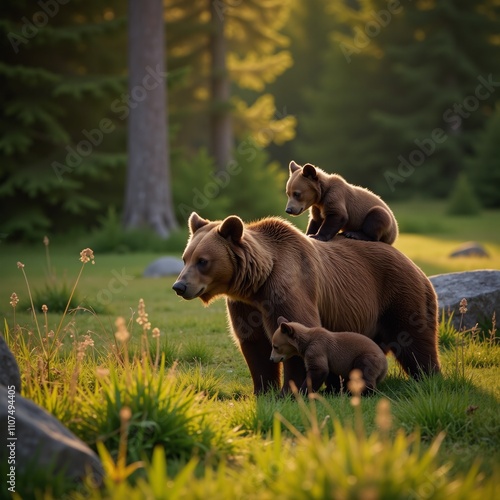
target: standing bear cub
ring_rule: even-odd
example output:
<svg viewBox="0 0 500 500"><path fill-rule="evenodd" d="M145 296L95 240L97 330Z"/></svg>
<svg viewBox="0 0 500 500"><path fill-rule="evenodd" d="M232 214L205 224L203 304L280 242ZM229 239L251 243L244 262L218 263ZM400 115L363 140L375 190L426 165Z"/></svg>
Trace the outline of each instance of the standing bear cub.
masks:
<svg viewBox="0 0 500 500"><path fill-rule="evenodd" d="M306 377L299 391L305 394L309 391L317 392L324 382L327 386L327 390L337 391L340 387L340 380L347 381L352 370L357 369L361 371L365 383L365 387L362 394L369 394L375 389L377 384L384 379L388 368L386 356L376 343L367 337L357 333L347 332L332 332L320 327L310 328L296 322L289 322L283 317L278 317L279 326L272 338L272 350L270 360L276 363L284 361L297 355L304 359L306 371Z"/></svg>
<svg viewBox="0 0 500 500"><path fill-rule="evenodd" d="M322 170L310 164L306 164L302 167L292 160L289 165L290 176L286 186L286 192L288 199L286 210L289 215L298 216L310 207L310 219L306 233L315 239L322 241L329 241L342 229L345 236L360 240L379 241L390 244L396 240L398 233L398 228L396 220L390 208L381 198L367 189L349 184L339 174L328 174Z"/></svg>

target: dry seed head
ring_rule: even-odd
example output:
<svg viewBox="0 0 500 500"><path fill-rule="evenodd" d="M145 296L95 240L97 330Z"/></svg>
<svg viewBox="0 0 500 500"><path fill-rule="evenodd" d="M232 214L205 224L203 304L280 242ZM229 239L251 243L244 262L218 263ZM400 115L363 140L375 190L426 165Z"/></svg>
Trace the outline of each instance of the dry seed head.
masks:
<svg viewBox="0 0 500 500"><path fill-rule="evenodd" d="M17 263L17 267L20 269L24 268L25 267L24 264L18 261Z"/></svg>
<svg viewBox="0 0 500 500"><path fill-rule="evenodd" d="M351 393L355 396L360 396L362 392L365 387L365 383L363 379L362 373L359 369L355 369L350 372L350 379L348 383L348 388Z"/></svg>
<svg viewBox="0 0 500 500"><path fill-rule="evenodd" d="M105 377L109 375L110 374L110 370L108 368L102 367L97 367L96 370L96 376L99 377Z"/></svg>
<svg viewBox="0 0 500 500"><path fill-rule="evenodd" d="M92 264L95 264L93 251L89 248L86 248L80 252L80 261L84 263L86 263L92 260Z"/></svg>
<svg viewBox="0 0 500 500"><path fill-rule="evenodd" d="M460 305L459 310L460 314L465 314L467 311L467 301L464 297L460 302Z"/></svg>
<svg viewBox="0 0 500 500"><path fill-rule="evenodd" d="M16 293L15 292L11 294L10 299L10 305L15 308L17 305L19 301L19 299Z"/></svg>
<svg viewBox="0 0 500 500"><path fill-rule="evenodd" d="M127 422L131 419L132 415L131 409L128 407L122 407L119 413L122 423L126 423Z"/></svg>
<svg viewBox="0 0 500 500"><path fill-rule="evenodd" d="M127 329L125 321L123 317L118 317L115 323L117 330L115 333L115 337L117 341L121 343L125 343L129 340L130 336L130 334Z"/></svg>
<svg viewBox="0 0 500 500"><path fill-rule="evenodd" d="M44 236L43 240L43 244L46 246L50 245L49 244L49 238L46 236Z"/></svg>
<svg viewBox="0 0 500 500"><path fill-rule="evenodd" d="M377 406L376 415L376 424L381 431L385 433L389 432L391 428L392 424L392 417L390 409L390 403L388 399L383 398L379 402Z"/></svg>
<svg viewBox="0 0 500 500"><path fill-rule="evenodd" d="M55 335L53 330L51 330L47 333L47 337L51 338L55 336L53 335Z"/></svg>
<svg viewBox="0 0 500 500"><path fill-rule="evenodd" d="M47 305L45 304L43 304L41 308L43 313L47 313L48 309Z"/></svg>
<svg viewBox="0 0 500 500"><path fill-rule="evenodd" d="M136 320L137 323L143 327L143 330L150 330L151 328L151 324L148 319L148 313L146 313L144 300L142 298L139 300L138 311L138 316Z"/></svg>
<svg viewBox="0 0 500 500"><path fill-rule="evenodd" d="M155 327L152 332L152 338L158 338L160 335L160 330L156 327Z"/></svg>

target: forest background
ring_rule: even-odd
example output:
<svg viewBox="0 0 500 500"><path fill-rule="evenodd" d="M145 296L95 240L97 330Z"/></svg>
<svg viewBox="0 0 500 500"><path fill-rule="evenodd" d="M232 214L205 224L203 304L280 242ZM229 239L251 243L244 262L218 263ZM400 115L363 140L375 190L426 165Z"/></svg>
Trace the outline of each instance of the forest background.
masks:
<svg viewBox="0 0 500 500"><path fill-rule="evenodd" d="M390 202L439 199L460 200L449 209L473 214L482 209L500 208L500 2L496 0L350 0L335 2L324 0L171 0L146 2L41 0L37 2L6 0L0 7L1 52L0 68L0 239L6 242L38 239L46 234L63 235L126 229L155 232L163 238L175 235L193 209L208 218L221 218L233 212L245 219L284 214L284 189L289 161L310 162L375 191ZM135 112L146 109L163 117L161 126L149 127L151 120L131 122ZM161 152L147 145L167 144Z"/></svg>

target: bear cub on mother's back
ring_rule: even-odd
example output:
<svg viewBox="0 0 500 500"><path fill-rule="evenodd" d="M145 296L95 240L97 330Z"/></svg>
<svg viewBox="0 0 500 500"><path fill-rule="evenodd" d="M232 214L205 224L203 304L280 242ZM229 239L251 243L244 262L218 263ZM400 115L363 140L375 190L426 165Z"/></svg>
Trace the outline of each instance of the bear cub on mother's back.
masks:
<svg viewBox="0 0 500 500"><path fill-rule="evenodd" d="M396 240L398 233L398 228L396 220L390 208L381 198L367 189L347 183L339 174L328 174L322 170L310 164L306 164L302 167L291 160L289 167L290 176L286 186L286 193L288 197L286 212L297 217L310 207L310 219L306 234L317 240L328 241L342 230L345 236L360 240L379 241L391 244Z"/></svg>
<svg viewBox="0 0 500 500"><path fill-rule="evenodd" d="M278 363L284 361L293 356L297 355L303 358L306 368L306 379L300 388L301 393L306 393L310 390L316 393L325 382L328 389L335 391L340 389L340 380L347 381L352 370L359 369L362 373L365 386L362 394L369 394L375 389L377 384L384 379L388 368L386 356L376 343L364 335L350 332L331 332L321 327L309 328L299 323L289 322L283 317L278 317L279 326L272 338L272 344L271 361Z"/></svg>

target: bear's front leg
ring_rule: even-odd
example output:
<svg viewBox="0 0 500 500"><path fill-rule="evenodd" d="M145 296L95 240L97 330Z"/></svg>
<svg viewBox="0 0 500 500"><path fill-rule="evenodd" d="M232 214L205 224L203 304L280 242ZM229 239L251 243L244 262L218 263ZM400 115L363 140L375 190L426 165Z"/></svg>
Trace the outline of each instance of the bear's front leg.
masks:
<svg viewBox="0 0 500 500"><path fill-rule="evenodd" d="M348 220L347 215L335 214L328 214L325 218L319 230L316 234L311 236L313 238L320 241L328 241L332 239L346 224Z"/></svg>
<svg viewBox="0 0 500 500"><path fill-rule="evenodd" d="M232 333L238 342L242 353L249 368L252 378L254 389L254 394L260 394L273 389L279 389L281 376L280 365L269 361L269 354L271 351L271 344L268 337L265 332L263 323L262 314L255 308L241 302L234 301L227 299L227 306Z"/></svg>
<svg viewBox="0 0 500 500"><path fill-rule="evenodd" d="M308 226L306 232L307 235L315 235L318 231L323 223L323 219L320 211L316 206L312 206L310 210L310 216Z"/></svg>
<svg viewBox="0 0 500 500"><path fill-rule="evenodd" d="M284 362L284 381L282 391L282 395L288 394L291 390L291 384L293 381L293 385L300 390L305 382L306 372L304 363L302 358L296 356L291 358L290 358Z"/></svg>
<svg viewBox="0 0 500 500"><path fill-rule="evenodd" d="M329 371L326 363L326 367L321 365L311 366L307 366L306 378L303 383L300 389L300 393L307 394L313 392L318 392L321 387L327 379L329 374Z"/></svg>

